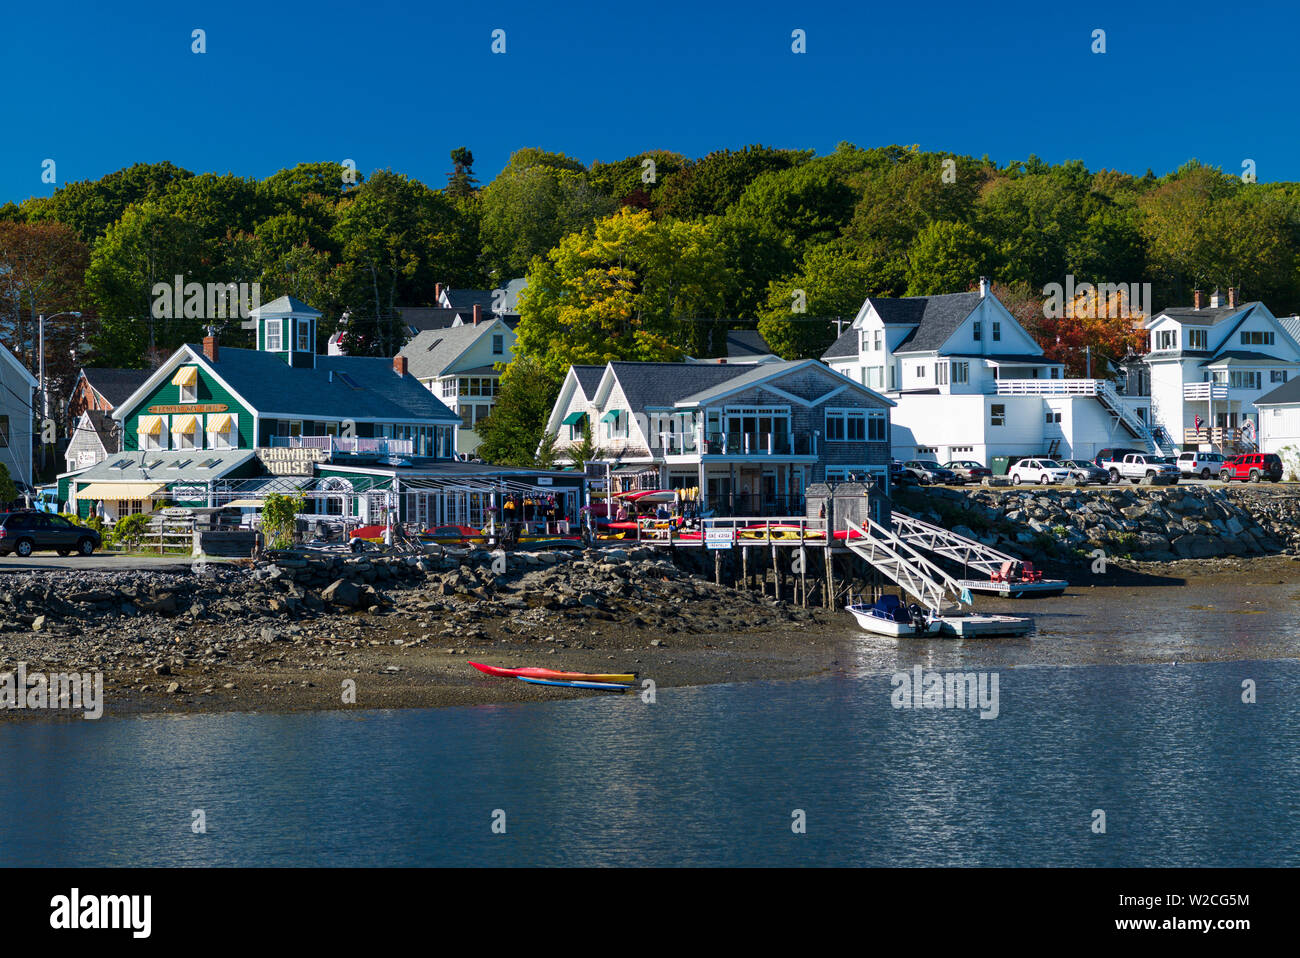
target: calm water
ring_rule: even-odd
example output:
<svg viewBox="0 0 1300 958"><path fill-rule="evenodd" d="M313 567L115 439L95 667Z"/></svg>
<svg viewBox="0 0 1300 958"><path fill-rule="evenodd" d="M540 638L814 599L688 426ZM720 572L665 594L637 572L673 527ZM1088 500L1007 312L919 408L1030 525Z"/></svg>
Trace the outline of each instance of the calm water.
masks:
<svg viewBox="0 0 1300 958"><path fill-rule="evenodd" d="M889 674L859 674L792 682L661 690L654 706L629 696L522 705L393 712L163 717L0 726L0 863L8 865L828 865L1300 865L1300 662L1280 660L1179 665L1113 665L1000 669L998 719L982 720L975 711L895 710ZM1241 704L1241 682L1257 682L1259 704ZM191 811L205 809L208 833L191 833ZM1092 834L1089 815L1106 810L1107 834ZM506 813L506 835L490 831L494 808ZM806 812L807 834L793 834L791 813Z"/></svg>

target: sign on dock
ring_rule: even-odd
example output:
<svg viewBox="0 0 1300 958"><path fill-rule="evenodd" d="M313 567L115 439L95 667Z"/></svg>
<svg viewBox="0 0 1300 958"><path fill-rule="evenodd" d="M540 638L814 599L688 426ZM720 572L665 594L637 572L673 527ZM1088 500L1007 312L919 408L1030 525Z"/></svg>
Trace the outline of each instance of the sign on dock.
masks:
<svg viewBox="0 0 1300 958"><path fill-rule="evenodd" d="M704 529L705 544L708 549L730 549L734 544L734 529L730 527L715 527L711 526Z"/></svg>

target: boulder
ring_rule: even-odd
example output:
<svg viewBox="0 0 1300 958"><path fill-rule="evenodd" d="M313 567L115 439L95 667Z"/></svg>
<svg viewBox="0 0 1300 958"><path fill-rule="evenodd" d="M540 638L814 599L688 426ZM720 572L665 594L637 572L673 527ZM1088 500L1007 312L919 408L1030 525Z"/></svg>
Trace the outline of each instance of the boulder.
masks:
<svg viewBox="0 0 1300 958"><path fill-rule="evenodd" d="M329 604L350 607L356 607L361 599L361 590L352 582L346 579L341 578L336 580L323 590L321 597Z"/></svg>

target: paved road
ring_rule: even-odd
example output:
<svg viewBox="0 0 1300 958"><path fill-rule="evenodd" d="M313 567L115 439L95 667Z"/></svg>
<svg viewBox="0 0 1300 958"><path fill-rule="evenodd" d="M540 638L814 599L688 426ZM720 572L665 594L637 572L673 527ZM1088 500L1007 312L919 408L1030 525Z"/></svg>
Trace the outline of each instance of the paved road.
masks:
<svg viewBox="0 0 1300 958"><path fill-rule="evenodd" d="M28 559L20 559L16 555L0 556L0 573L64 570L84 570L101 571L142 569L151 571L182 570L191 570L193 559L174 556L123 556L115 554L98 552L90 557L61 557L53 553L37 553ZM209 562L224 561L210 558Z"/></svg>

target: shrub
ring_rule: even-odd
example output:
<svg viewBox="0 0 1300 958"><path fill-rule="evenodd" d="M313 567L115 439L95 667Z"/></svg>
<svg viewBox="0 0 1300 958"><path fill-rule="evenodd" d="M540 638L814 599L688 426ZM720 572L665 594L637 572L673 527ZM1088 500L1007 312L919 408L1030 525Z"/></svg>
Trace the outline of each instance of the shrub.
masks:
<svg viewBox="0 0 1300 958"><path fill-rule="evenodd" d="M140 543L148 529L150 516L144 512L120 518L112 528L110 538L113 545L126 551L133 551Z"/></svg>
<svg viewBox="0 0 1300 958"><path fill-rule="evenodd" d="M268 549L285 549L292 545L298 514L302 512L305 506L305 497L300 494L293 496L278 494L270 494L264 501L262 511L262 530L266 538L266 544Z"/></svg>

